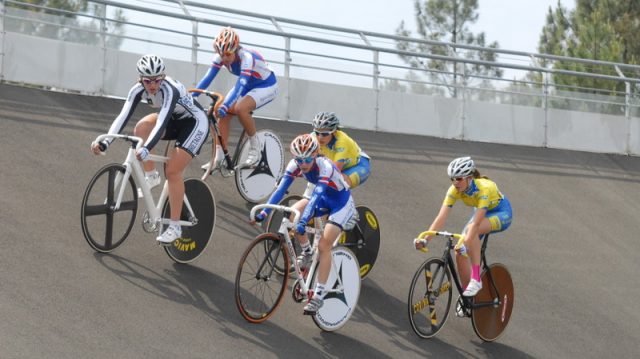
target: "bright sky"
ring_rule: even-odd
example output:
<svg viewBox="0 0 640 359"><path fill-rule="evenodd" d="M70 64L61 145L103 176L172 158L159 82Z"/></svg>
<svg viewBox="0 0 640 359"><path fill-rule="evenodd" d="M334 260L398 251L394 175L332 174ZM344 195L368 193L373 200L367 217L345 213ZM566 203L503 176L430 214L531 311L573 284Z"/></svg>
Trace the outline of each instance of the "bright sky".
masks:
<svg viewBox="0 0 640 359"><path fill-rule="evenodd" d="M282 0L257 1L253 0L216 0L214 4L218 6L317 23L348 28L393 34L402 20L407 24L407 28L415 33L415 21L414 0L304 0L300 1ZM539 36L549 8L557 6L558 0L479 0L479 19L472 27L473 32L485 32L487 43L498 41L501 49L536 52ZM573 8L576 0L559 0L566 7ZM200 0L201 2L212 3L208 1Z"/></svg>

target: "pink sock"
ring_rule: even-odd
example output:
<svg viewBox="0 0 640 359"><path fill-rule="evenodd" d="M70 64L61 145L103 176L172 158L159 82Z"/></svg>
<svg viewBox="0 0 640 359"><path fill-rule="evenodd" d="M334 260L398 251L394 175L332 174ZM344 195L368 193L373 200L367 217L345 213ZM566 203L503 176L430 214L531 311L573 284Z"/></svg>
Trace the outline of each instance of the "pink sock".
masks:
<svg viewBox="0 0 640 359"><path fill-rule="evenodd" d="M479 282L480 280L480 265L478 265L472 264L472 279L474 279Z"/></svg>

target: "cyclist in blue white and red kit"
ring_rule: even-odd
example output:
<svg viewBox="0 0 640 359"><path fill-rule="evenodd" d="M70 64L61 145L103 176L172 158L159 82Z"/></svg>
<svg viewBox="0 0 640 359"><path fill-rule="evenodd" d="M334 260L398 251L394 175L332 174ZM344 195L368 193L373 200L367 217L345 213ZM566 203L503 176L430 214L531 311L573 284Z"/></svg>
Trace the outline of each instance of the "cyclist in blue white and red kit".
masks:
<svg viewBox="0 0 640 359"><path fill-rule="evenodd" d="M253 111L272 101L278 95L278 88L275 74L269 67L266 61L257 51L240 46L238 34L230 27L222 28L213 43L216 53L211 66L205 75L197 85L198 89L207 89L223 65L230 72L239 77L236 84L227 94L223 103L217 110L217 117L222 138L226 142L229 135L230 121L233 114L237 115L248 136L250 147L245 166L253 166L259 162L261 151L259 140L256 134L255 122L252 116ZM203 165L203 169L212 170L220 165L224 157L222 148L218 142L216 146L216 156L213 164ZM198 92L192 96L199 96Z"/></svg>
<svg viewBox="0 0 640 359"><path fill-rule="evenodd" d="M293 207L303 212L295 227L295 236L300 242L302 249L302 253L298 258L298 264L303 268L307 268L311 263L313 252L305 231L305 226L311 218L328 215L328 219L318 244L319 254L319 260L318 277L313 296L304 308L304 314L314 315L322 305L325 293L325 287L331 268L331 247L346 225L355 213L355 205L349 189L340 171L332 161L325 157L318 154L319 150L319 144L315 136L304 134L295 138L291 144L290 149L294 157L289 163L276 191L270 197L268 204L278 204L296 177L303 177L311 183L316 185L307 206L299 206L299 201ZM263 210L252 220L259 222L265 219L268 214L268 210Z"/></svg>

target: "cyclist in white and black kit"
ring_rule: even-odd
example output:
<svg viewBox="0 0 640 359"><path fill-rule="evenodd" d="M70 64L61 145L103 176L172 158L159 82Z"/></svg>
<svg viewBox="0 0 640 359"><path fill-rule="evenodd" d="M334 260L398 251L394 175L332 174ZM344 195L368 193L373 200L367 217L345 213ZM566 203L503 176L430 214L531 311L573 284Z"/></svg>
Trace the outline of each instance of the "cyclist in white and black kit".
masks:
<svg viewBox="0 0 640 359"><path fill-rule="evenodd" d="M109 134L117 134L122 131L133 114L137 105L142 101L159 110L144 117L135 125L134 135L144 139L144 143L135 156L144 163L145 178L152 188L160 184L160 177L153 162L145 160L159 140L175 140L175 148L168 153L169 158L165 167L165 173L168 183L171 223L156 240L164 244L169 244L181 236L181 228L179 223L184 193L183 172L194 156L198 154L209 133L208 119L202 107L196 102L181 83L165 75L165 65L160 57L153 55L144 55L137 63L137 69L140 77L137 83L131 88L121 111L110 127ZM100 143L92 143L91 150L95 154L106 151L111 141L104 141Z"/></svg>

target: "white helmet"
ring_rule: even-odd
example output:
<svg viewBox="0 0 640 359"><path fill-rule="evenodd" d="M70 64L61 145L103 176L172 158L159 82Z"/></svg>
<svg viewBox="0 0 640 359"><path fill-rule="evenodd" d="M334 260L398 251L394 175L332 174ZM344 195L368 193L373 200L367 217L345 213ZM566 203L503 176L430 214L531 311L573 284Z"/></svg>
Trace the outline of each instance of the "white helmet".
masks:
<svg viewBox="0 0 640 359"><path fill-rule="evenodd" d="M148 54L143 56L138 60L137 65L137 70L141 77L153 77L163 75L165 71L165 66L162 59L155 55Z"/></svg>
<svg viewBox="0 0 640 359"><path fill-rule="evenodd" d="M291 153L294 157L299 158L309 157L318 149L319 145L316 137L309 134L298 135L291 143L290 148Z"/></svg>
<svg viewBox="0 0 640 359"><path fill-rule="evenodd" d="M474 172L476 168L474 162L468 155L467 157L460 157L455 159L450 163L448 167L447 172L450 178L455 178L471 176Z"/></svg>

